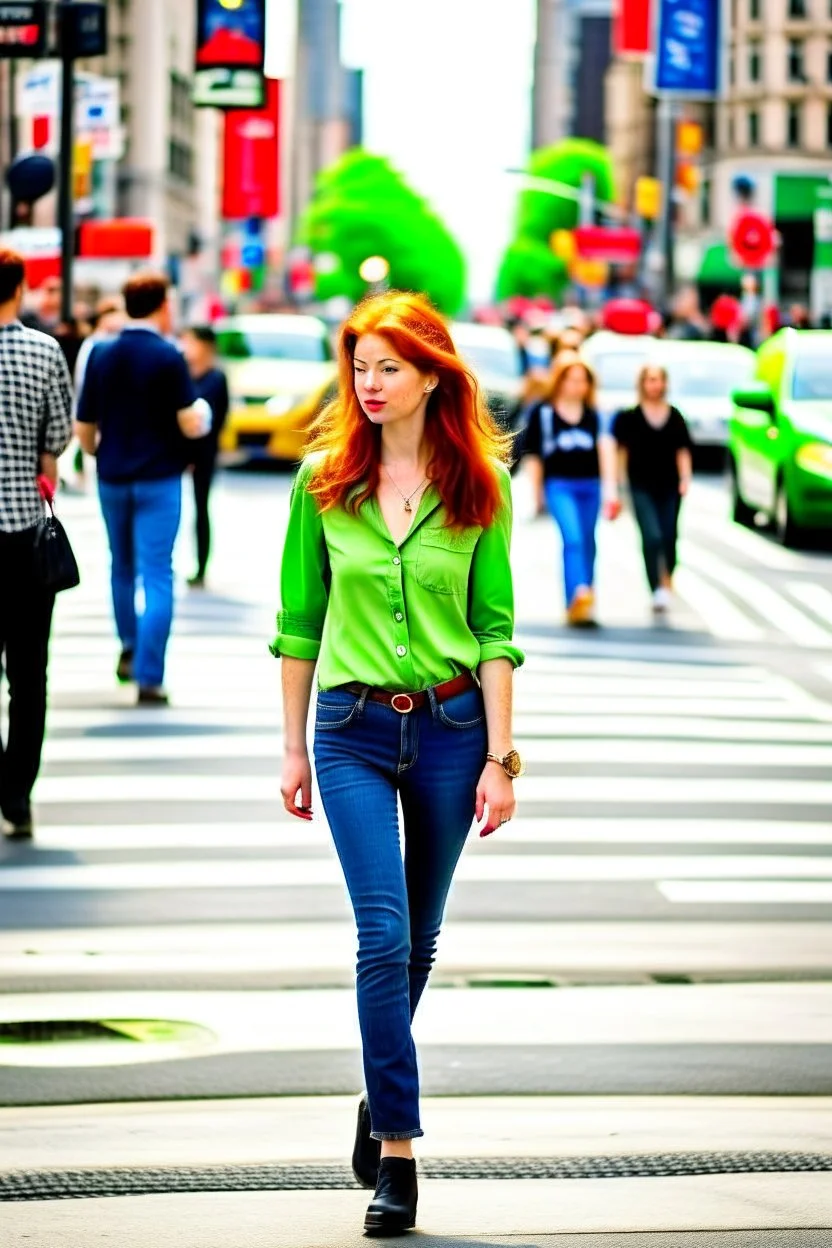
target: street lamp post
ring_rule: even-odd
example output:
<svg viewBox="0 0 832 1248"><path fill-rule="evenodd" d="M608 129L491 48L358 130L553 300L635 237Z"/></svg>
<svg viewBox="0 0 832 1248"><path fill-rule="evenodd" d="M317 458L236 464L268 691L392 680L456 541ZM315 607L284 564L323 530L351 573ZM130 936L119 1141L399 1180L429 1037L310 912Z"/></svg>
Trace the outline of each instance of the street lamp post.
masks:
<svg viewBox="0 0 832 1248"><path fill-rule="evenodd" d="M74 210L72 179L74 140L74 62L69 34L69 27L71 0L61 0L58 9L58 32L61 67L61 99L58 221L61 234L62 301L60 314L65 322L71 319L73 306Z"/></svg>

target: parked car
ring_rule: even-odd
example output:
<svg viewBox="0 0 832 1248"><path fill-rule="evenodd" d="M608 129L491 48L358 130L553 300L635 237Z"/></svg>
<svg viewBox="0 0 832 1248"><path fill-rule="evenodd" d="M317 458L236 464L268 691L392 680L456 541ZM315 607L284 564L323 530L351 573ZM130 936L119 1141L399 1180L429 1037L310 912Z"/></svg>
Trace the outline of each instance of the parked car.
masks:
<svg viewBox="0 0 832 1248"><path fill-rule="evenodd" d="M669 400L678 407L685 417L694 445L701 447L723 447L727 444L729 423L733 407L731 395L733 389L744 387L753 377L756 361L754 351L738 344L701 341L662 340L655 359L667 369L669 380Z"/></svg>
<svg viewBox="0 0 832 1248"><path fill-rule="evenodd" d="M789 328L779 331L758 348L754 380L732 393L734 407L729 430L729 463L733 501L733 517L738 523L753 524L758 514L770 521L784 545L799 545L810 529L832 529L832 331L798 330Z"/></svg>
<svg viewBox="0 0 832 1248"><path fill-rule="evenodd" d="M336 370L326 324L317 317L282 314L254 314L228 318L216 324L220 361L228 376L231 400L229 417L221 437L221 450L253 458L270 458L293 461L299 457L312 416L317 412L334 381Z"/></svg>
<svg viewBox="0 0 832 1248"><path fill-rule="evenodd" d="M464 322L456 322L451 325L451 332L456 348L483 388L488 406L496 420L504 430L517 435L520 420L523 379L522 361L518 345L510 332L501 326Z"/></svg>
<svg viewBox="0 0 832 1248"><path fill-rule="evenodd" d="M580 353L595 373L598 382L596 398L598 410L603 420L610 421L620 410L633 406L636 399L636 380L641 367L649 361L657 361L660 344L659 340L649 335L628 335L600 329L583 343Z"/></svg>

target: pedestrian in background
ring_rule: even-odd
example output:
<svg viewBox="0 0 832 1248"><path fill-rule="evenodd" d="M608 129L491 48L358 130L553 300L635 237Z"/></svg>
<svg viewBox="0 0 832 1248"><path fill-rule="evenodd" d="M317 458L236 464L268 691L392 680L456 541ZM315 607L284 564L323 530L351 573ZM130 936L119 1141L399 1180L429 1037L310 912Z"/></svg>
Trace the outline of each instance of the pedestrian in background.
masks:
<svg viewBox="0 0 832 1248"><path fill-rule="evenodd" d="M647 364L641 368L637 380L637 405L618 414L613 422L612 433L619 455L619 478L628 481L634 511L641 535L645 568L652 595L653 610L659 613L666 612L671 602L672 578L677 562L678 523L681 501L688 491L692 473L692 441L682 413L668 402L668 374L662 366Z"/></svg>
<svg viewBox="0 0 832 1248"><path fill-rule="evenodd" d="M600 511L602 467L606 478L614 475L614 457L609 439L603 434L595 401L595 376L588 365L568 351L553 368L548 395L530 412L525 438L525 454L532 490L535 498L543 491L548 509L561 533L563 545L563 571L568 625L594 626L596 538L596 529Z"/></svg>
<svg viewBox="0 0 832 1248"><path fill-rule="evenodd" d="M164 688L165 657L173 616L173 548L181 516L181 479L189 458L186 440L201 436L209 429L210 409L197 397L184 358L176 346L165 338L172 331L167 276L146 272L129 278L123 291L128 322L114 340L98 343L90 355L77 414L76 432L84 452L97 455L99 496L112 556L111 578L114 612L121 648L116 675L121 682L137 681L139 703L164 704L169 700ZM143 612L137 614L136 595L140 583L143 593Z"/></svg>
<svg viewBox="0 0 832 1248"><path fill-rule="evenodd" d="M369 1234L394 1234L415 1225L417 1186L411 1140L420 1136L419 1075L410 1024L430 973L451 879L473 821L487 815L484 836L512 817L516 805L511 781L522 769L511 739L512 673L524 656L513 644L513 596L509 552L511 521L510 443L497 429L439 314L419 295L390 292L369 298L346 320L339 339L339 396L325 411L293 489L281 576L281 607L273 653L282 657L285 752L281 790L287 812L305 820L313 817L305 724L317 662L314 763L324 809L347 882L358 928L357 994L367 1092L360 1102L352 1167L361 1183L377 1188L364 1222ZM404 817L404 863L400 846L399 799Z"/></svg>
<svg viewBox="0 0 832 1248"><path fill-rule="evenodd" d="M205 436L194 440L191 445L193 483L195 507L197 565L195 574L187 582L193 588L200 589L204 587L211 546L211 532L209 502L212 483L216 467L220 435L227 418L229 407L229 393L225 374L217 365L217 340L215 331L209 326L193 326L184 333L182 340L183 351L197 395L208 403L211 410L211 429Z"/></svg>
<svg viewBox="0 0 832 1248"><path fill-rule="evenodd" d="M31 792L39 771L46 718L48 649L55 593L47 592L39 582L36 569L35 534L44 510L36 478L44 474L53 486L57 481L57 458L64 450L70 438L72 397L69 373L61 348L52 336L24 327L18 318L23 297L25 266L22 256L6 249L0 252L0 673L4 667L10 691L8 732L5 747L0 743L0 806L3 834L14 841L32 838Z"/></svg>

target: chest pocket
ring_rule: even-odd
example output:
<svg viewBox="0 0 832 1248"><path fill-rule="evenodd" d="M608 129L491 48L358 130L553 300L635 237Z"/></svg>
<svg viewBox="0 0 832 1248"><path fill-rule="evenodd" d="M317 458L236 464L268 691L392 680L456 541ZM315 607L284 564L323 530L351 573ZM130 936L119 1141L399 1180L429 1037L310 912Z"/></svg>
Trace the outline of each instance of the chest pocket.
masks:
<svg viewBox="0 0 832 1248"><path fill-rule="evenodd" d="M463 596L467 595L471 558L481 531L478 527L460 530L447 527L426 527L421 528L415 575L418 584L426 589L441 593Z"/></svg>

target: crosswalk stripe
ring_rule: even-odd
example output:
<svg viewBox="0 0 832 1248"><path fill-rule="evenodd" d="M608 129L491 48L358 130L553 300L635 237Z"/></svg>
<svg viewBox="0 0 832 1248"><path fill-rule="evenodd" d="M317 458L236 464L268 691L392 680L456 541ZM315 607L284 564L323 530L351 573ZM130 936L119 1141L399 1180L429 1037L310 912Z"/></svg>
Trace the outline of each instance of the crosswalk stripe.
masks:
<svg viewBox="0 0 832 1248"><path fill-rule="evenodd" d="M418 1045L528 1046L531 1036L536 1045L729 1044L794 1044L796 1033L804 1044L832 1043L832 986L822 983L796 984L746 984L642 985L513 989L510 1008L506 1008L505 990L453 988L425 995L413 1026ZM163 1018L182 1017L209 1029L215 1037L207 1052L333 1051L360 1047L354 992L348 988L288 991L214 992L119 991L99 994L99 1018ZM0 999L0 1019L23 1017L34 1020L89 1018L89 999L86 993L9 994ZM93 1062L118 1061L117 1046L97 1045ZM44 1054L45 1064L71 1060L63 1045L58 1058ZM141 1059L134 1046L127 1046L130 1063ZM37 1060L28 1045L27 1064ZM174 1056L166 1044L163 1056Z"/></svg>
<svg viewBox="0 0 832 1248"><path fill-rule="evenodd" d="M728 510L726 498L723 514L710 514L701 511L697 513L691 533L703 532L708 536L752 559L756 564L778 571L801 571L805 565L800 557L778 545L768 536L740 526L730 521L727 514Z"/></svg>
<svg viewBox="0 0 832 1248"><path fill-rule="evenodd" d="M556 723L549 737L524 737L522 733L515 733L516 744L528 762L579 763L603 759L607 763L648 763L658 767L673 765L705 765L719 768L739 766L826 767L832 769L832 745L708 742L621 740L616 737L600 736L591 740L568 738L568 725ZM272 759L277 765L282 753L282 735L216 734L207 738L196 735L185 737L103 738L92 742L83 738L51 740L43 751L48 775L50 764L76 763L91 766L102 762L177 761L214 759L218 761Z"/></svg>
<svg viewBox="0 0 832 1248"><path fill-rule="evenodd" d="M692 804L715 803L735 805L781 803L798 805L825 804L832 809L832 781L758 778L660 777L600 776L525 776L517 794L521 804L546 802L619 803L684 802ZM149 802L194 803L233 801L243 808L250 803L273 802L278 810L278 775L273 776L221 774L100 775L45 776L39 781L36 796L38 805L108 802L133 803Z"/></svg>
<svg viewBox="0 0 832 1248"><path fill-rule="evenodd" d="M832 846L832 822L809 821L729 820L593 818L533 818L520 815L500 829L497 844L584 845L626 845L630 847L656 845L735 845ZM157 824L45 824L38 826L37 845L44 850L80 852L97 851L116 852L226 848L242 851L252 849L291 850L331 845L329 833L323 822L280 824L273 822L236 822L232 830L222 823L214 824L200 820L189 823Z"/></svg>
<svg viewBox="0 0 832 1248"><path fill-rule="evenodd" d="M796 608L779 592L753 575L720 559L711 552L700 549L693 543L682 543L682 560L709 579L723 584L742 597L749 606L776 628L785 633L796 643L818 649L832 649L832 633Z"/></svg>
<svg viewBox="0 0 832 1248"><path fill-rule="evenodd" d="M490 855L464 855L455 877L461 883L526 883L635 882L674 879L710 880L787 878L828 880L832 888L832 859L778 855L674 856ZM8 866L0 869L0 890L103 891L182 890L221 888L260 888L344 885L340 866L334 856L320 859L215 860L113 863L33 867Z"/></svg>
<svg viewBox="0 0 832 1248"><path fill-rule="evenodd" d="M755 624L723 593L688 567L678 567L674 575L674 588L684 600L706 620L710 632L721 639L734 641L758 641L764 636L763 630Z"/></svg>
<svg viewBox="0 0 832 1248"><path fill-rule="evenodd" d="M826 622L832 621L832 594L822 586L810 581L791 581L787 587L789 592L792 596L800 601L822 620Z"/></svg>
<svg viewBox="0 0 832 1248"><path fill-rule="evenodd" d="M766 881L740 879L732 881L689 881L669 880L658 882L659 891L670 901L676 903L716 905L735 904L774 904L807 905L832 903L832 882L818 882L778 879Z"/></svg>

